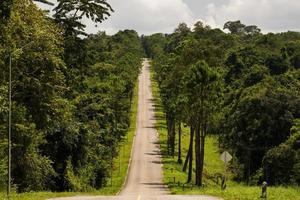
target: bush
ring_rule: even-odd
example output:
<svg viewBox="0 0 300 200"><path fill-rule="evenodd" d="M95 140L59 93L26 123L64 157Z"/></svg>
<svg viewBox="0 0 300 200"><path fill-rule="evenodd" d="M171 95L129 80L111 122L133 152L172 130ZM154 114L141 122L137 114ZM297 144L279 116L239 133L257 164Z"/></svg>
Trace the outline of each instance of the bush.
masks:
<svg viewBox="0 0 300 200"><path fill-rule="evenodd" d="M291 184L295 184L300 185L300 121L299 119L295 121L295 125L291 129L291 135L289 139L284 143L268 151L265 156L263 162L264 167L266 172L265 176L266 176L270 184L283 185Z"/></svg>

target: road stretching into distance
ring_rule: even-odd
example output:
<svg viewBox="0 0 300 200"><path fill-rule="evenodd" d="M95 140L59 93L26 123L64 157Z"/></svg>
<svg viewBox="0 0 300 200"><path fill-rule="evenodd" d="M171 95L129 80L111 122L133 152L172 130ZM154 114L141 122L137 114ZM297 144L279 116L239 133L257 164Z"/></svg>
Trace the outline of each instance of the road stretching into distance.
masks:
<svg viewBox="0 0 300 200"><path fill-rule="evenodd" d="M127 200L220 200L219 198L207 196L193 195L171 195L169 190L163 183L162 179L163 179L162 165L157 132L155 128L155 120L153 100L151 88L150 71L149 61L144 60L142 70L139 76L139 97L138 110L137 127L129 171L125 185L121 192L116 196L80 196L64 198L56 198L51 200Z"/></svg>

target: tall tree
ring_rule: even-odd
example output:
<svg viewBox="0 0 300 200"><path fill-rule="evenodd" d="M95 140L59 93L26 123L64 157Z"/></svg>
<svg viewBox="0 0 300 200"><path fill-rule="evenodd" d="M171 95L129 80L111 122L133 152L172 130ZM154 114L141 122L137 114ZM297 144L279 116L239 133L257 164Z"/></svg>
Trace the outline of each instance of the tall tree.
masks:
<svg viewBox="0 0 300 200"><path fill-rule="evenodd" d="M204 162L205 140L207 133L208 127L211 122L211 117L215 109L214 103L216 100L216 96L215 92L217 84L218 76L216 72L208 66L205 61L199 61L188 70L185 78L186 82L186 88L188 99L188 105L195 121L195 146L196 168L196 185L202 186L202 177Z"/></svg>

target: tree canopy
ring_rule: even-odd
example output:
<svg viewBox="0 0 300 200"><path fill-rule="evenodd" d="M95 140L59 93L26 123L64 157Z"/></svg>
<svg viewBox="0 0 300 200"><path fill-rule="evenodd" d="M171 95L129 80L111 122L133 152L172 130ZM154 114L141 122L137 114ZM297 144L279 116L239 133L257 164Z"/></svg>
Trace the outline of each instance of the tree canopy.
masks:
<svg viewBox="0 0 300 200"><path fill-rule="evenodd" d="M61 22L66 20L73 23L70 27L81 30L82 25L78 24L81 17L85 16L97 22L102 22L112 9L106 1L60 1L56 9L56 19L51 19L30 0L15 0L12 5L7 1L2 2L9 8L10 16L6 10L1 9L1 14L6 23L1 23L0 27L1 33L0 56L5 59L0 61L0 176L0 188L4 188L7 182L7 139L6 135L8 128L7 118L8 112L8 55L12 51L12 114L12 179L17 191L87 191L104 187L109 177L110 165L110 158L117 156L119 143L123 140L130 124L129 120L134 87L137 79L143 55L143 51L140 39L136 32L129 30L121 31L115 35L109 36L101 32L81 39L78 34L70 35L66 34L67 29Z"/></svg>
<svg viewBox="0 0 300 200"><path fill-rule="evenodd" d="M195 151L196 161L195 179L197 185L201 185L202 167L206 168L203 161L203 153L206 148L201 148L205 142L205 133L218 136L220 144L220 151L226 150L233 154L235 159L230 168L237 180L246 182L250 184L258 184L265 180L271 184L299 184L298 176L294 173L299 173L297 151L295 144L300 141L293 134L299 118L300 94L298 58L300 34L295 32L261 34L259 28L254 25L244 25L239 20L226 22L223 29L228 29L229 33L206 26L201 22L197 22L192 31L186 24L180 24L172 34L162 35L157 34L145 37L143 39L147 55L154 57L153 66L155 73L155 78L158 82L166 116L167 124L182 123L190 125L190 146L183 167L184 172L189 166L187 182L191 181L193 156L191 152ZM207 96L202 96L208 82L211 72L218 74L215 87L208 89ZM168 142L171 150L176 143L172 140L177 131L171 126L168 130ZM282 157L286 152L288 156L286 159ZM278 177L276 172L281 173ZM169 154L174 154L170 150Z"/></svg>

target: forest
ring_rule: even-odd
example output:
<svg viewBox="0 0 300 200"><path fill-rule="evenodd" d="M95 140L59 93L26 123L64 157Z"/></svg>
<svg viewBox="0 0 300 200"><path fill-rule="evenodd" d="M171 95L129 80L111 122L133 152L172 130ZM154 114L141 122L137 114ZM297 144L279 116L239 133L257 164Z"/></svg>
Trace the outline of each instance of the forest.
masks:
<svg viewBox="0 0 300 200"><path fill-rule="evenodd" d="M191 29L184 23L180 24L172 34L154 34L150 36L143 36L142 41L146 54L153 59L153 66L158 84L167 123L168 136L167 143L167 153L171 156L177 156L179 164L183 163L183 171L188 170L187 182L192 182L192 176L195 171L195 184L201 187L203 183L205 142L208 135L215 135L218 139L220 153L225 150L229 151L233 156L233 160L230 164L229 169L234 175L234 180L252 185L260 185L264 181L271 185L300 185L300 179L300 91L300 33L296 32L273 33L263 34L257 26L253 25L248 26L239 21L229 21L224 26L224 30L214 29L198 21ZM190 128L189 136L190 140L189 149L187 155L181 155L180 145L182 126ZM178 142L174 142L176 137L179 137Z"/></svg>
<svg viewBox="0 0 300 200"><path fill-rule="evenodd" d="M116 156L119 143L123 140L129 125L129 121L133 91L140 68L143 55L143 49L137 32L128 30L121 31L110 37L103 32L88 35L83 30L84 25L80 23L80 17L69 17L70 7L67 1L60 1L53 18L50 18L30 0L15 0L1 2L0 45L0 142L0 187L5 190L7 183L7 138L9 101L8 97L9 77L9 58L12 60L12 175L12 182L18 192L35 191L86 191L103 187L106 183L109 176L110 162L111 158ZM95 8L70 8L80 9L96 21L103 20L112 10L107 3L97 8L99 13L93 13Z"/></svg>
<svg viewBox="0 0 300 200"><path fill-rule="evenodd" d="M11 168L13 186L18 192L39 191L88 191L104 187L108 183L111 158L117 156L119 144L123 141L130 126L130 113L132 106L133 94L143 57L152 58L152 65L159 88L168 129L168 156L178 156L178 162L187 173L187 182L191 182L194 174L195 185L202 186L203 182L205 144L208 134L217 137L220 150L227 150L234 156L229 168L236 181L256 186L266 180L270 185L300 186L300 32L264 33L255 25L245 25L240 21L230 21L225 24L223 30L197 22L192 28L182 22L171 34L159 33L147 36L140 36L135 30L124 30L110 36L101 31L96 34L89 34L84 31L85 25L80 21L84 16L95 22L102 22L114 12L113 8L104 0L94 4L85 1L79 6L71 0L59 0L50 18L48 12L40 9L34 2L52 4L45 0L5 0L0 2L0 177L0 191L7 188L8 133L10 121L12 134L11 143L12 153ZM182 129L189 127L189 149L187 155L182 155L180 139L176 142L175 137L181 138ZM12 90L11 103L9 96L10 85ZM7 117L11 106L11 120Z"/></svg>

